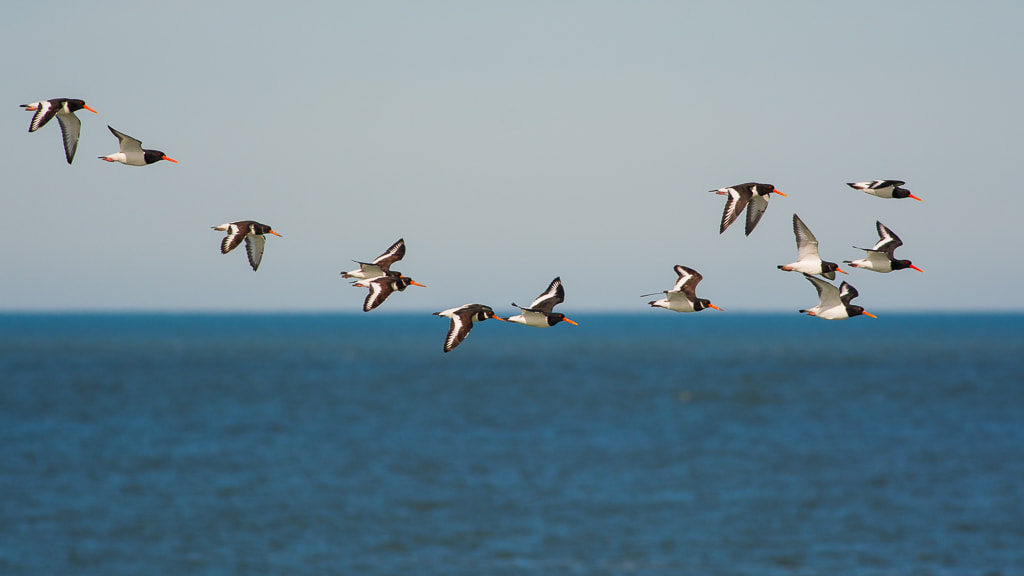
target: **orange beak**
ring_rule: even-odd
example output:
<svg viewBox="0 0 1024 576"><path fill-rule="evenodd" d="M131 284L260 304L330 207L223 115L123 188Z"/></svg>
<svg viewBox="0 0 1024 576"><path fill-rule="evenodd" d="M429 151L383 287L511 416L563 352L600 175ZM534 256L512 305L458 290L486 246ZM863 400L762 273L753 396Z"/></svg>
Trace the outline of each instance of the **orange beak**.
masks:
<svg viewBox="0 0 1024 576"><path fill-rule="evenodd" d="M911 264L909 267L923 273L923 270L922 270L915 266Z"/></svg>
<svg viewBox="0 0 1024 576"><path fill-rule="evenodd" d="M837 267L836 270L836 271L844 274L848 274L848 273Z"/></svg>
<svg viewBox="0 0 1024 576"><path fill-rule="evenodd" d="M277 236L282 237L281 235L272 230L268 231L269 234L272 234Z"/></svg>
<svg viewBox="0 0 1024 576"><path fill-rule="evenodd" d="M578 323L568 318L563 318L562 321L567 322L573 325L578 325Z"/></svg>
<svg viewBox="0 0 1024 576"><path fill-rule="evenodd" d="M410 280L410 284L413 285L421 287L426 287L426 286L417 282Z"/></svg>
<svg viewBox="0 0 1024 576"><path fill-rule="evenodd" d="M98 112L86 105L83 105L83 108L92 112L98 114Z"/></svg>
<svg viewBox="0 0 1024 576"><path fill-rule="evenodd" d="M711 308L713 308L720 311L724 311L724 310L717 306L713 304L709 303L708 306Z"/></svg>
<svg viewBox="0 0 1024 576"><path fill-rule="evenodd" d="M862 314L869 317L877 319L877 316L868 312L864 311Z"/></svg>
<svg viewBox="0 0 1024 576"><path fill-rule="evenodd" d="M787 195L773 188L773 192L780 195L784 197L787 197Z"/></svg>
<svg viewBox="0 0 1024 576"><path fill-rule="evenodd" d="M165 155L161 157L163 158L161 159L166 160L174 163L178 163L178 161Z"/></svg>
<svg viewBox="0 0 1024 576"><path fill-rule="evenodd" d="M914 196L913 194L909 194L909 197L919 201L923 201L922 202L924 201L918 197Z"/></svg>
<svg viewBox="0 0 1024 576"><path fill-rule="evenodd" d="M493 315L492 318L498 320L505 322L509 321L508 320L499 316L495 315Z"/></svg>

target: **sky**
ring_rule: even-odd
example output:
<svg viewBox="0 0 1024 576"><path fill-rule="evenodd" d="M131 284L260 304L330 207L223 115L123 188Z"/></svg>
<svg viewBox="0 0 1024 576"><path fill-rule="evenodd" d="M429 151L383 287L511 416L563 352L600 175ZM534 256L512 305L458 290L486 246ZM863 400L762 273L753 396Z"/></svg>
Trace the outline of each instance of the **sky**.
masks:
<svg viewBox="0 0 1024 576"><path fill-rule="evenodd" d="M51 2L43 19L35 3L7 6L0 27L4 45L0 147L3 187L0 311L269 311L359 312L366 292L339 277L356 260L372 260L401 236L408 253L394 268L428 286L395 294L374 313L440 310L469 302L485 303L506 314L540 294L557 275L566 287L562 312L649 311L643 294L672 288L676 263L692 267L705 277L696 292L728 311L793 311L817 304L815 289L803 277L775 269L797 258L791 216L797 213L816 235L826 261L857 260L876 241L875 220L883 222L905 241L896 254L923 269L881 274L856 269L844 277L861 292L856 302L870 311L1020 311L1024 275L1016 257L1023 236L1017 223L1024 99L1024 4L1016 2L591 2ZM74 165L65 162L57 122L27 134L31 115L17 105L58 97L82 98L99 114L81 111L82 133ZM724 198L707 191L749 181L772 183L788 197L773 197L761 224L746 238L741 220L719 235ZM282 237L269 237L260 270L252 272L242 249L221 256L219 224L247 218L270 224ZM135 168L96 159L118 149L107 124L180 161ZM923 201L879 199L847 187L846 181L901 179Z"/></svg>

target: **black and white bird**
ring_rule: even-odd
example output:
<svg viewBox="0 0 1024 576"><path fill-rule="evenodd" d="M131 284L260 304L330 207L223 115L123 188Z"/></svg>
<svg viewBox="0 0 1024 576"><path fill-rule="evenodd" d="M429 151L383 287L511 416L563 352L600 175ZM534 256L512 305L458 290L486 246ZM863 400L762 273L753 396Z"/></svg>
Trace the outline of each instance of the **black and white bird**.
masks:
<svg viewBox="0 0 1024 576"><path fill-rule="evenodd" d="M212 228L219 231L227 231L227 236L221 241L221 253L226 254L236 248L244 238L246 245L248 259L253 271L258 270L262 257L266 239L264 234L272 234L280 237L281 235L272 230L271 226L250 220L244 220L222 224Z"/></svg>
<svg viewBox="0 0 1024 576"><path fill-rule="evenodd" d="M521 307L513 302L512 306L521 309L521 314L509 317L506 321L534 327L545 328L553 326L563 321L577 326L575 321L571 320L560 313L553 312L553 307L564 301L564 289L560 277L556 277L550 284L546 291L536 298L529 307Z"/></svg>
<svg viewBox="0 0 1024 576"><path fill-rule="evenodd" d="M904 244L898 236L879 221L876 221L876 227L880 240L870 249L853 247L858 249L866 251L866 257L859 260L843 261L853 267L883 273L910 268L922 272L920 268L914 266L910 260L895 259L894 250Z"/></svg>
<svg viewBox="0 0 1024 576"><path fill-rule="evenodd" d="M908 189L901 188L906 182L898 180L873 180L875 181L846 183L850 187L881 198L893 198L900 199L909 197L919 201L923 201L918 197L914 196Z"/></svg>
<svg viewBox="0 0 1024 576"><path fill-rule="evenodd" d="M845 273L836 263L822 260L819 255L818 242L815 237L797 214L793 214L793 225L798 251L798 260L789 264L776 266L781 270L801 272L805 274L820 275L830 280L835 280L835 272Z"/></svg>
<svg viewBox="0 0 1024 576"><path fill-rule="evenodd" d="M380 276L374 278L362 279L353 282L353 286L368 288L369 292L364 301L363 308L363 312L368 312L379 306L395 291L404 291L409 285L427 287L414 281L409 277L393 274Z"/></svg>
<svg viewBox="0 0 1024 576"><path fill-rule="evenodd" d="M85 104L84 100L78 99L58 98L20 105L28 111L35 111L28 132L34 132L56 117L60 125L63 138L64 147L67 163L71 164L74 158L80 136L81 120L75 115L76 111L83 109L96 113L96 111Z"/></svg>
<svg viewBox="0 0 1024 576"><path fill-rule="evenodd" d="M136 166L145 166L162 160L166 160L174 163L178 163L178 161L165 155L162 151L143 149L141 146L141 141L126 135L114 129L108 125L108 129L118 138L120 151L119 152L99 157L99 158L108 162L120 162L127 165Z"/></svg>
<svg viewBox="0 0 1024 576"><path fill-rule="evenodd" d="M710 302L710 300L696 297L695 290L698 283L703 279L702 275L693 269L682 265L677 265L673 268L679 277L671 290L642 295L645 297L664 293L666 298L648 302L650 306L663 308L677 312L696 312L709 308L723 310Z"/></svg>
<svg viewBox="0 0 1024 576"><path fill-rule="evenodd" d="M858 296L857 290L851 285L844 281L839 288L826 281L807 274L803 275L814 285L818 293L819 304L812 308L804 310L798 312L828 320L842 320L860 315L878 318L872 314L867 312L860 306L850 304L850 301Z"/></svg>
<svg viewBox="0 0 1024 576"><path fill-rule="evenodd" d="M340 273L345 278L353 278L366 279L389 275L402 275L397 272L391 273L390 266L403 258L406 252L406 247L403 239L399 239L382 254L370 263L355 261L360 266L358 269Z"/></svg>
<svg viewBox="0 0 1024 576"><path fill-rule="evenodd" d="M745 235L749 235L756 226L766 210L770 198L770 194L775 193L785 197L786 195L777 190L773 185L751 182L734 186L712 190L711 192L728 197L724 210L720 228L720 233L724 232L738 217L741 212L746 208L746 216Z"/></svg>
<svg viewBox="0 0 1024 576"><path fill-rule="evenodd" d="M443 347L445 353L449 352L459 345L468 335L472 329L475 322L481 322L491 318L502 321L507 320L496 315L490 306L479 304L465 304L459 307L433 313L433 314L450 319L450 326Z"/></svg>

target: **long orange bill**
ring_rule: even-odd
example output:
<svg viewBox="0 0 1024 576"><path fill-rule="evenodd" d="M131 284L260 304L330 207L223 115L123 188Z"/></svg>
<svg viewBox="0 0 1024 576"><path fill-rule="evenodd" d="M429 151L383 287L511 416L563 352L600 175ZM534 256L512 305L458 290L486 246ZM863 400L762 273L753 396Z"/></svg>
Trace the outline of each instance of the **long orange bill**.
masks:
<svg viewBox="0 0 1024 576"><path fill-rule="evenodd" d="M495 315L493 315L492 318L505 322L509 321L505 318Z"/></svg>
<svg viewBox="0 0 1024 576"><path fill-rule="evenodd" d="M922 202L924 201L918 197L914 196L913 194L909 194L909 197L919 201L923 201Z"/></svg>
<svg viewBox="0 0 1024 576"><path fill-rule="evenodd" d="M717 306L709 303L708 306L711 308L713 308L720 311L724 311L724 310Z"/></svg>
<svg viewBox="0 0 1024 576"><path fill-rule="evenodd" d="M787 197L787 195L773 188L773 192L780 195L784 197Z"/></svg>
<svg viewBox="0 0 1024 576"><path fill-rule="evenodd" d="M844 274L848 274L847 272L837 267L836 270L836 271Z"/></svg>
<svg viewBox="0 0 1024 576"><path fill-rule="evenodd" d="M92 112L98 114L98 112L86 105L83 105L83 108Z"/></svg>
<svg viewBox="0 0 1024 576"><path fill-rule="evenodd" d="M413 285L421 287L426 287L426 286L417 282L410 280L410 284Z"/></svg>
<svg viewBox="0 0 1024 576"><path fill-rule="evenodd" d="M922 270L915 266L911 264L909 267L923 273L923 270Z"/></svg>
<svg viewBox="0 0 1024 576"><path fill-rule="evenodd" d="M877 316L871 313L864 311L862 314L869 317L878 319L877 318Z"/></svg>
<svg viewBox="0 0 1024 576"><path fill-rule="evenodd" d="M578 325L578 323L568 318L563 318L562 320L565 322L567 322L573 325Z"/></svg>
<svg viewBox="0 0 1024 576"><path fill-rule="evenodd" d="M269 234L272 234L277 236L282 237L281 235L276 232L272 230L268 231Z"/></svg>
<svg viewBox="0 0 1024 576"><path fill-rule="evenodd" d="M166 160L174 163L178 163L178 161L165 155L161 157L163 158L161 159Z"/></svg>

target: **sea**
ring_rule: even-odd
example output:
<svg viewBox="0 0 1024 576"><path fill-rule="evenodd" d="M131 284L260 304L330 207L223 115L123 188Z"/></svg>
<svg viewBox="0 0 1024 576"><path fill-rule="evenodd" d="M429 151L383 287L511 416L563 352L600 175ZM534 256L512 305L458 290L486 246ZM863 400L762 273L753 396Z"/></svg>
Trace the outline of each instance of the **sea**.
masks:
<svg viewBox="0 0 1024 576"><path fill-rule="evenodd" d="M1024 314L891 314L830 322L797 314L675 313L652 309L649 314L572 314L579 323L542 330L490 320L479 324L455 351L442 353L448 320L425 314L0 314L0 575L99 575L350 575L1024 575Z"/></svg>

